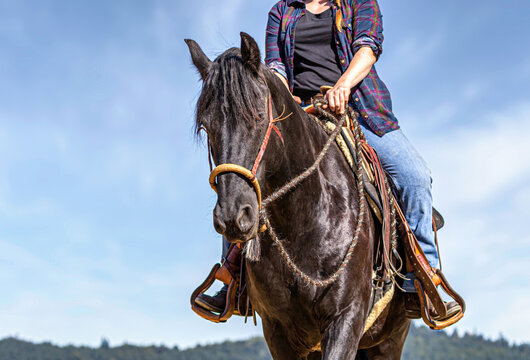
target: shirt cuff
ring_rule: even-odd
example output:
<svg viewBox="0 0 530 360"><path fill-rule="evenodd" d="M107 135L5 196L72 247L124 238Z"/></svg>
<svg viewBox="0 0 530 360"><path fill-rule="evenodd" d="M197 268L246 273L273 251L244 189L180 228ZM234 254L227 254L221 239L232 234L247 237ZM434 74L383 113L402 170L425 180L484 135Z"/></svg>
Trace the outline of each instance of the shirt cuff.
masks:
<svg viewBox="0 0 530 360"><path fill-rule="evenodd" d="M382 52L382 48L381 44L377 43L374 39L368 36L363 36L354 41L353 45L353 49L354 53L358 51L361 47L370 47L373 51L377 59L379 58Z"/></svg>
<svg viewBox="0 0 530 360"><path fill-rule="evenodd" d="M287 74L285 70L285 66L282 62L276 61L274 61L269 63L268 62L267 66L269 69L280 74L287 80Z"/></svg>

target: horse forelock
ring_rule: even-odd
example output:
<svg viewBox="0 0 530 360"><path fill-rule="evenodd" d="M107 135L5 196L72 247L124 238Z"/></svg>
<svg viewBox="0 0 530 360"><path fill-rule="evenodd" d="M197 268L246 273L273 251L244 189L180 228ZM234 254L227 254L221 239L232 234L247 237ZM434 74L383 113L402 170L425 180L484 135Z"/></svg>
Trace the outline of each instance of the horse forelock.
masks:
<svg viewBox="0 0 530 360"><path fill-rule="evenodd" d="M197 133L205 117L214 117L216 121L226 121L229 129L233 131L238 130L245 131L265 117L265 102L264 93L265 83L243 65L240 49L236 48L231 48L218 57L214 62L203 84L202 91L197 104L196 128Z"/></svg>

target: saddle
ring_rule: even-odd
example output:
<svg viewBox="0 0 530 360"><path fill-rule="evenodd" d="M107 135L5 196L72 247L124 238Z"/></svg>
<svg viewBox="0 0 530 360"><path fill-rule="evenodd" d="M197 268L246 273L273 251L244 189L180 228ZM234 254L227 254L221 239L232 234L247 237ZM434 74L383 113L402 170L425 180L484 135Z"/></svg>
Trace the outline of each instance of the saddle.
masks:
<svg viewBox="0 0 530 360"><path fill-rule="evenodd" d="M384 172L375 152L367 143L363 141L362 145L366 148L366 156L365 160L369 162L368 172L373 172L375 181L370 182L365 188L369 194L368 201L374 203L370 206L385 229L385 222L391 221L388 215L390 206L397 215L398 240L402 245L406 253L405 268L407 273L413 272L416 277L414 284L419 297L420 304L421 318L431 329L440 330L456 323L463 317L466 305L464 300L451 286L441 271L431 267L404 215L395 196L395 189L388 190L391 183L390 177ZM384 275L393 277L397 275L403 278L400 272L401 268L391 264L392 260L402 262L397 250L397 241L388 238L388 234L384 234L382 239L383 245L381 250L388 253L382 256L382 266L391 272ZM444 226L443 216L433 207L433 217L432 222L436 245L438 247L437 231ZM438 289L440 288L460 306L459 310L449 315L446 306ZM387 178L386 182L377 179L383 177ZM378 211L382 215L377 215Z"/></svg>

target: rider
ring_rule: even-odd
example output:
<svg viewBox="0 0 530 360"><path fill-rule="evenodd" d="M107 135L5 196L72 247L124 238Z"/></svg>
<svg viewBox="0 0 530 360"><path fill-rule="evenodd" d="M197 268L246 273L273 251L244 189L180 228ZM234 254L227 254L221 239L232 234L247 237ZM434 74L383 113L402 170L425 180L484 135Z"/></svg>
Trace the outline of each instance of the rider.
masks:
<svg viewBox="0 0 530 360"><path fill-rule="evenodd" d="M281 0L270 10L266 34L266 64L290 90L297 101L304 105L315 95L319 93L322 85L333 86L326 94L330 110L342 114L349 103L360 115L358 120L368 142L376 151L384 168L390 175L398 191L400 200L408 222L432 267L438 268L439 260L432 223L432 212L431 175L426 163L401 130L392 109L390 93L378 75L374 66L382 51L383 35L381 11L376 0ZM225 306L226 287L213 296L202 295L195 301L210 310L221 311ZM403 283L403 289L410 293L416 293L412 280ZM408 274L408 278L413 279L413 274Z"/></svg>

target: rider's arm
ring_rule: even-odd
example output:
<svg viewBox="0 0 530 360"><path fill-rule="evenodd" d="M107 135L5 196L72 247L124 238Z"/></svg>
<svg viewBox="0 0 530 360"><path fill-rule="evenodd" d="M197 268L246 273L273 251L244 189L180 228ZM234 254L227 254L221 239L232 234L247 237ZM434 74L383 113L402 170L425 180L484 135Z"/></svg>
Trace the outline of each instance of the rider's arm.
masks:
<svg viewBox="0 0 530 360"><path fill-rule="evenodd" d="M353 23L354 31L353 36L352 49L354 53L363 47L367 46L371 48L378 59L382 52L383 36L382 15L378 4L376 0L354 0Z"/></svg>
<svg viewBox="0 0 530 360"><path fill-rule="evenodd" d="M281 56L281 46L282 46L280 38L281 17L282 11L282 2L278 2L269 12L268 21L266 31L266 54L265 63L269 69L271 69L282 81L288 88L286 66Z"/></svg>
<svg viewBox="0 0 530 360"><path fill-rule="evenodd" d="M329 100L331 110L336 112L343 113L348 102L351 93L351 89L358 85L370 72L372 67L382 53L383 34L382 17L379 6L376 0L354 0L352 17L353 21L353 37L351 46L354 56L347 69L334 87L328 92L327 96Z"/></svg>
<svg viewBox="0 0 530 360"><path fill-rule="evenodd" d="M279 78L289 91L291 91L287 78L285 59L281 58L281 49L283 45L281 42L280 36L281 18L283 2L278 2L271 10L269 13L269 17L266 32L266 55L265 62L268 68L272 70L274 73ZM301 101L298 97L293 96L296 102L301 103Z"/></svg>
<svg viewBox="0 0 530 360"><path fill-rule="evenodd" d="M377 59L373 51L370 47L361 47L355 54L353 59L347 69L332 89L328 91L327 96L331 110L338 113L343 114L351 93L351 89L361 82L368 74L375 63Z"/></svg>

